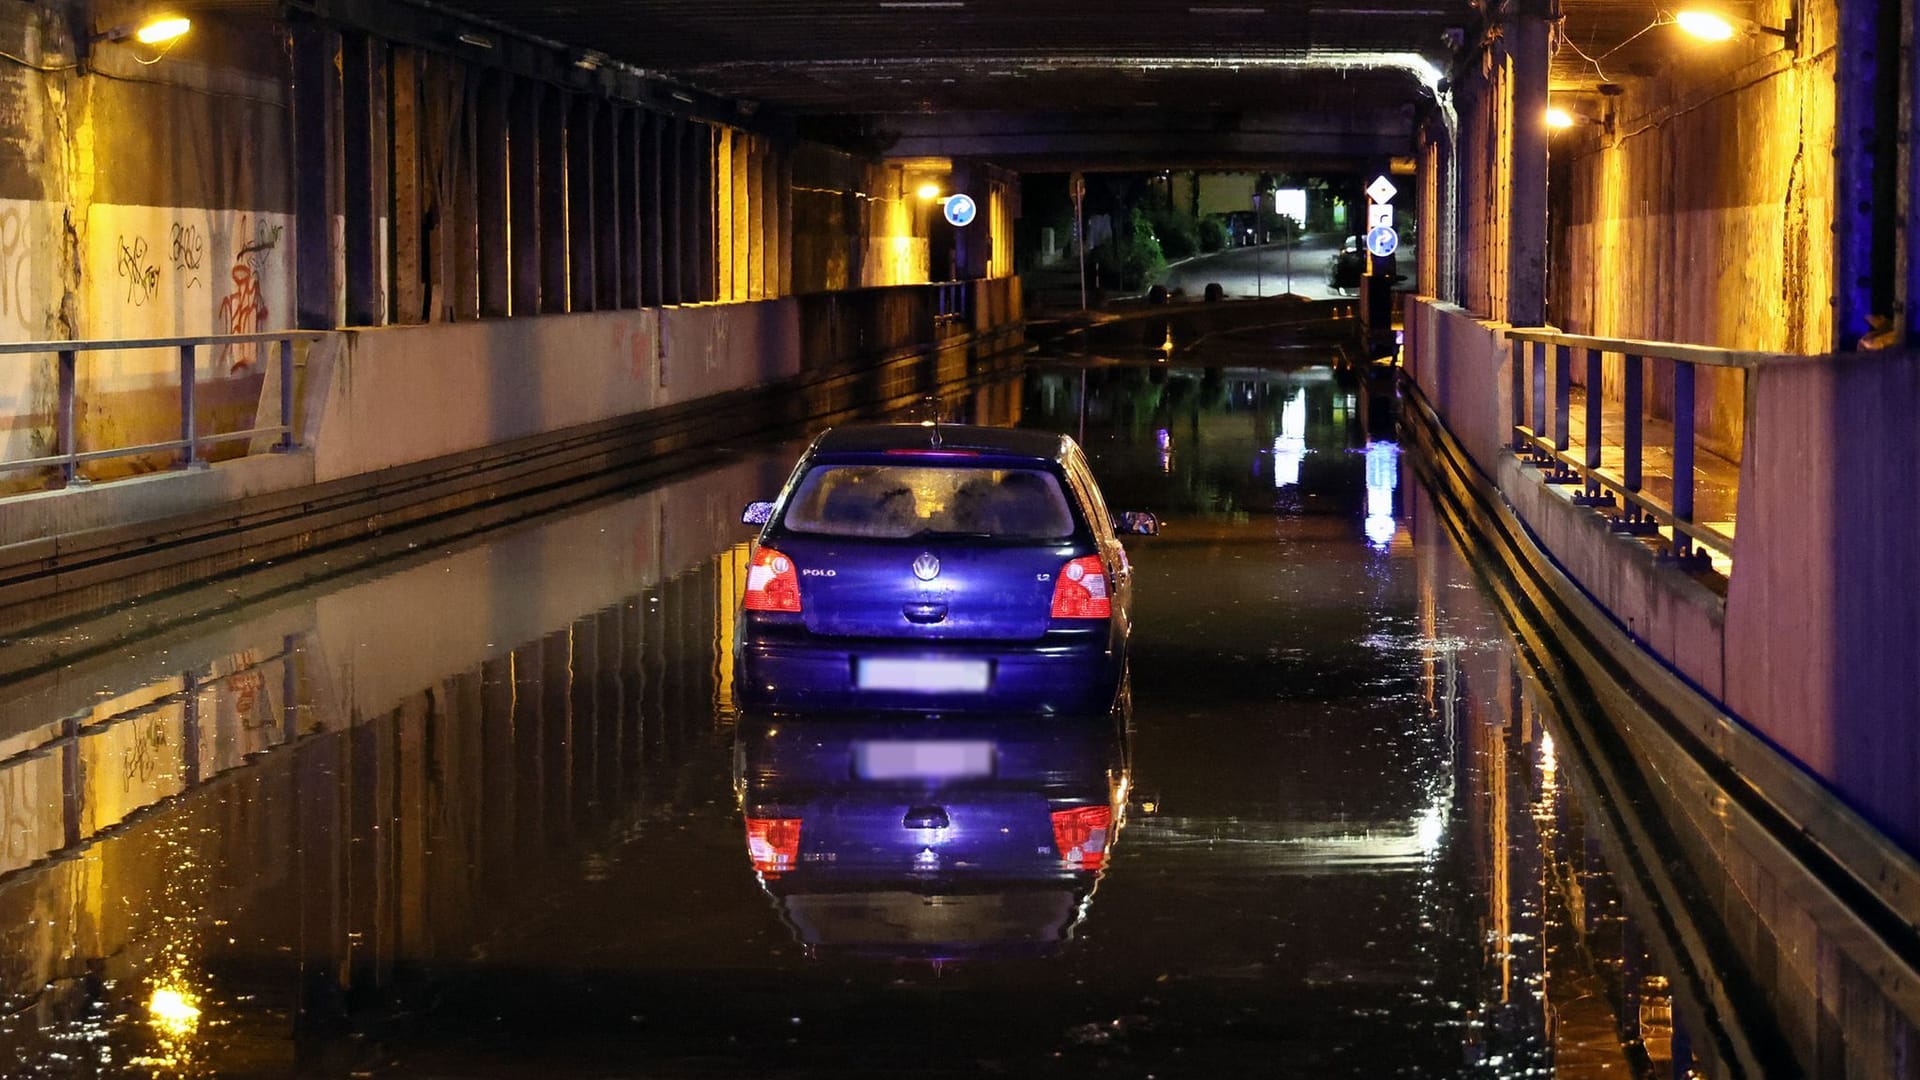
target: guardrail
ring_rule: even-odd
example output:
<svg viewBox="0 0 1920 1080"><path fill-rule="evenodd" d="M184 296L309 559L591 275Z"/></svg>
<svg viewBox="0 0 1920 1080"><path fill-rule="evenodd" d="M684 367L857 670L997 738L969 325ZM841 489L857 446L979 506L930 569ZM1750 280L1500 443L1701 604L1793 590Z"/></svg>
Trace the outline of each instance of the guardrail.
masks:
<svg viewBox="0 0 1920 1080"><path fill-rule="evenodd" d="M1704 560L1696 545L1732 557L1733 538L1722 531L1695 521L1695 388L1697 367L1748 369L1809 359L1803 356L1672 343L1563 334L1544 329L1516 328L1505 331L1512 351L1512 450L1542 466L1551 482L1583 485L1577 503L1602 508L1618 506L1612 527L1634 535L1655 535L1662 525L1673 530L1668 554L1685 564L1697 565ZM1648 494L1643 487L1645 365L1650 361L1671 365L1673 391L1672 424L1673 491L1670 505ZM1603 356L1620 355L1624 364L1621 409L1624 461L1618 473L1602 468L1603 424L1608 405L1601 390ZM1572 452L1570 429L1573 352L1583 353L1586 388L1583 445L1578 455ZM1547 355L1554 353L1550 381Z"/></svg>
<svg viewBox="0 0 1920 1080"><path fill-rule="evenodd" d="M287 330L251 334L116 340L29 342L0 344L0 356L55 354L58 368L58 398L55 422L55 443L58 453L41 457L0 461L0 472L58 467L62 488L83 485L88 481L77 473L82 462L174 451L180 452L179 468L204 467L201 446L277 434L274 451L288 451L293 445L294 346L297 341L322 339L325 331ZM175 349L178 353L180 438L154 443L80 451L76 438L77 364L81 352L122 351L140 349ZM196 427L197 352L203 346L264 345L278 343L280 423L232 432L201 434Z"/></svg>

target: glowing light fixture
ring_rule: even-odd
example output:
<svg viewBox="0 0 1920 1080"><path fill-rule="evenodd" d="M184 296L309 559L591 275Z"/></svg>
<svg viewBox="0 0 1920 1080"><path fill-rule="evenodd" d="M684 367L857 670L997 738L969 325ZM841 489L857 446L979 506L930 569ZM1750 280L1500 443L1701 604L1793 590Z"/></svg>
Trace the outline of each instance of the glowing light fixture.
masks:
<svg viewBox="0 0 1920 1080"><path fill-rule="evenodd" d="M191 21L184 17L172 16L152 19L138 28L132 36L141 44L152 45L167 43L183 36L191 30Z"/></svg>
<svg viewBox="0 0 1920 1080"><path fill-rule="evenodd" d="M1576 121L1572 114L1565 109L1558 107L1549 107L1545 113L1545 121L1548 127L1557 130L1569 128L1573 126Z"/></svg>
<svg viewBox="0 0 1920 1080"><path fill-rule="evenodd" d="M1711 12L1696 10L1687 10L1676 13L1675 22L1684 31L1703 40L1719 42L1732 39L1736 33L1734 25L1724 17Z"/></svg>
<svg viewBox="0 0 1920 1080"><path fill-rule="evenodd" d="M1712 11L1700 9L1686 9L1675 14L1672 21L1690 35L1709 42L1725 42L1744 33L1757 33L1781 38L1786 51L1798 52L1798 18L1791 16L1787 18L1783 27L1777 28L1762 25L1749 19L1728 16Z"/></svg>
<svg viewBox="0 0 1920 1080"><path fill-rule="evenodd" d="M172 15L163 15L150 18L141 23L116 26L93 35L92 40L119 43L130 39L144 45L159 45L173 42L188 33L191 28L191 22L188 18Z"/></svg>
<svg viewBox="0 0 1920 1080"><path fill-rule="evenodd" d="M930 200L940 199L942 193L940 187L936 184L929 182L920 185L917 189L917 194L921 199Z"/></svg>

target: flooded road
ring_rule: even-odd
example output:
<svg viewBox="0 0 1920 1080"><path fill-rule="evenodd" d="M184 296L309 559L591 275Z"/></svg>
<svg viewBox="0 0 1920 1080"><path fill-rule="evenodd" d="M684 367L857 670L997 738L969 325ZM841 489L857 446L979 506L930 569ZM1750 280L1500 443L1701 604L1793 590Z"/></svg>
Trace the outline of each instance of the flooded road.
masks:
<svg viewBox="0 0 1920 1080"><path fill-rule="evenodd" d="M848 843L803 864L785 821L853 820L872 792L806 755L874 739L872 727L782 725L736 714L730 694L732 625L750 537L738 508L776 491L798 447L740 448L698 474L570 513L357 566L0 692L0 1071L10 1076L897 1076L1677 1076L1717 1021L1676 987L1676 960L1632 877L1608 869L1618 842L1598 784L1556 743L1555 718L1578 702L1548 701L1493 601L1396 446L1362 432L1352 393L1328 368L1041 367L970 402L970 417L1082 434L1111 506L1159 512L1164 535L1128 541L1136 572L1130 711L1113 723L885 721L887 736L991 744L1000 776L930 809L992 802L1027 837L1018 859L985 847L908 866ZM1084 809L1034 826L1021 807Z"/></svg>

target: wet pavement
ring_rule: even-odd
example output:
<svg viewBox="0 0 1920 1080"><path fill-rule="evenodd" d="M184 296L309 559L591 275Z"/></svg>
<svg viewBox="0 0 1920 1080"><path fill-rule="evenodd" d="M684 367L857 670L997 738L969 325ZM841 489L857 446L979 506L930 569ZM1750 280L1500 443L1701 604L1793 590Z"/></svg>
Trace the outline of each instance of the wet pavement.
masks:
<svg viewBox="0 0 1920 1080"><path fill-rule="evenodd" d="M737 509L776 490L797 447L739 447L696 475L548 519L357 564L124 650L89 657L0 699L0 1071L7 1075L698 1076L1671 1076L1687 1055L1688 1012L1632 880L1615 880L1604 793L1555 742L1551 717L1580 703L1548 702L1489 594L1393 441L1368 439L1353 392L1332 370L1149 365L1035 367L1022 382L982 389L963 410L971 418L1082 433L1111 506L1159 512L1164 535L1128 543L1137 572L1130 708L1113 721L762 721L732 708L729 647L748 540ZM854 744L990 745L999 774L917 782L912 800L961 815L990 804L1020 842L897 858L818 823L898 810L842 767ZM1066 830L1045 812L1067 804L1090 812Z"/></svg>

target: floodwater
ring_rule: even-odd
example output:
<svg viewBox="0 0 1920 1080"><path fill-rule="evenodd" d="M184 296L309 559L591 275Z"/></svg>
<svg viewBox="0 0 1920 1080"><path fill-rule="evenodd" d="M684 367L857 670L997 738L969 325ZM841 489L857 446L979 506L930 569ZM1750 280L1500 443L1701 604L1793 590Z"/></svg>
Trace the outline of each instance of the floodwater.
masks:
<svg viewBox="0 0 1920 1080"><path fill-rule="evenodd" d="M1497 607L1395 443L1363 432L1353 391L1325 367L1036 366L1021 382L982 389L962 412L1083 435L1112 507L1160 513L1164 535L1128 543L1137 572L1130 711L1115 722L832 723L738 717L730 701L730 637L748 538L738 507L778 489L795 446L739 447L696 475L530 523L369 561L333 554L327 574L221 610L222 586L166 601L174 613L202 602L211 614L0 693L0 1073L28 1076L1676 1076L1689 1061L1690 1025L1630 880L1616 879L1602 792L1555 742L1548 703ZM949 782L901 799L954 810L994 799L1010 820L1069 789L1115 808L1099 857L1062 858L1042 817L1031 845L890 858L854 821L888 800L849 772L813 774L780 746L959 737L989 744L1026 779ZM780 858L777 830L748 836L767 786L802 781L799 857Z"/></svg>

